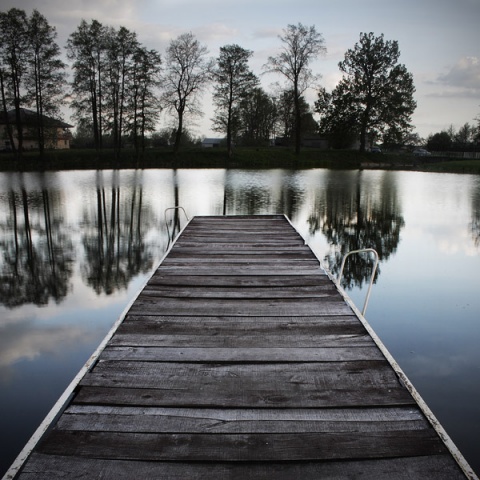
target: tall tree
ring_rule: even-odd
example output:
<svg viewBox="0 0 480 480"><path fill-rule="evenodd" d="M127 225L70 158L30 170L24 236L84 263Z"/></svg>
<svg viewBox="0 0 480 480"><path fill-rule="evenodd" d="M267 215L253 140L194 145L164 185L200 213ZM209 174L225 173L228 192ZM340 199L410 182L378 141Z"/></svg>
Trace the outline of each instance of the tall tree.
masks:
<svg viewBox="0 0 480 480"><path fill-rule="evenodd" d="M114 150L118 158L122 145L122 137L125 127L125 122L127 103L127 94L131 77L130 73L133 68L133 58L135 53L140 46L135 33L130 31L124 27L120 27L117 31L109 27L106 38L105 93L106 115L108 119L108 128L112 136Z"/></svg>
<svg viewBox="0 0 480 480"><path fill-rule="evenodd" d="M17 149L14 140L12 127L7 127L9 132L11 147L16 154L21 155L23 147L23 124L21 112L21 107L23 99L23 89L25 77L28 66L28 21L25 11L15 8L13 8L6 12L0 12L0 55L2 87L2 94L3 112L8 123L9 121L8 115L9 105L13 105L15 112L15 125L17 141Z"/></svg>
<svg viewBox="0 0 480 480"><path fill-rule="evenodd" d="M327 125L333 117L347 119L357 127L360 137L360 150L365 152L367 141L367 135L380 136L387 132L390 141L399 140L411 130L411 117L416 107L416 103L413 98L415 90L412 76L407 70L405 66L398 63L400 52L397 41L385 41L383 34L377 37L372 33L361 33L359 43L355 44L354 48L347 51L343 61L339 63L339 68L344 75L332 94L330 107L322 112L331 118L324 121Z"/></svg>
<svg viewBox="0 0 480 480"><path fill-rule="evenodd" d="M65 64L60 58L60 49L56 41L57 34L55 28L50 26L46 18L35 9L28 20L28 40L30 57L29 68L29 74L26 79L27 95L27 103L35 106L38 121L37 132L40 155L43 155L47 132L44 115L59 116L59 108L63 101L65 74Z"/></svg>
<svg viewBox="0 0 480 480"><path fill-rule="evenodd" d="M302 129L301 124L302 117L301 106L301 98L306 89L310 87L318 78L309 67L310 63L320 55L326 52L322 35L316 31L315 26L306 27L300 23L297 25L288 25L283 34L279 38L283 44L282 52L275 56L269 58L265 68L267 71L279 73L285 77L294 95L295 123L295 152L299 154L301 146L301 133Z"/></svg>
<svg viewBox="0 0 480 480"><path fill-rule="evenodd" d="M161 110L160 102L158 101L157 94L160 85L161 61L161 56L156 50L149 50L143 47L138 47L133 58L134 62L132 67L130 85L131 91L129 96L130 100L130 123L129 128L138 157L142 155L145 149L145 137L147 132L153 132L155 129L155 125Z"/></svg>
<svg viewBox="0 0 480 480"><path fill-rule="evenodd" d="M170 42L166 52L166 60L164 80L164 93L162 97L165 106L176 114L177 123L174 147L174 152L178 153L184 127L185 115L197 115L201 113L198 107L198 99L205 88L210 77L210 73L213 63L205 58L208 53L207 47L201 44L192 33L185 33Z"/></svg>
<svg viewBox="0 0 480 480"><path fill-rule="evenodd" d="M95 19L89 24L83 19L76 31L71 34L67 42L67 54L69 59L73 61L72 67L74 72L74 76L72 84L72 93L73 97L72 106L75 110L77 119L81 120L89 115L92 125L95 147L98 151L102 148L104 115L103 111L104 103L103 85L105 64L107 28Z"/></svg>
<svg viewBox="0 0 480 480"><path fill-rule="evenodd" d="M227 148L229 157L231 157L233 152L232 146L234 138L237 136L240 129L239 112L239 105L243 98L250 94L253 88L257 86L258 82L257 78L250 70L247 62L254 52L244 49L236 44L221 47L216 66L212 72L213 77L216 82L213 99L216 106L216 114L214 118L213 127L215 131L226 132L227 136Z"/></svg>

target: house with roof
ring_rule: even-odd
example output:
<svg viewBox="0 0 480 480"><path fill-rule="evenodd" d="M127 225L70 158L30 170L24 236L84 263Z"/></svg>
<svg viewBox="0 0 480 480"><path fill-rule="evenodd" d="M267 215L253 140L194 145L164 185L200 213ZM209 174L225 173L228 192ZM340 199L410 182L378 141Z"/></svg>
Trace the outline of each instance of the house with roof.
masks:
<svg viewBox="0 0 480 480"><path fill-rule="evenodd" d="M70 130L73 126L60 120L55 119L47 116L43 116L44 147L48 149L69 149L72 138L72 134ZM40 123L38 113L24 108L20 108L20 116L23 132L23 150L35 150L39 149L39 139L38 128ZM10 125L13 132L13 140L16 148L18 145L18 136L16 124L16 117L15 110L9 110L6 115L5 112L0 112L0 150L12 150L11 140L8 134L7 126Z"/></svg>

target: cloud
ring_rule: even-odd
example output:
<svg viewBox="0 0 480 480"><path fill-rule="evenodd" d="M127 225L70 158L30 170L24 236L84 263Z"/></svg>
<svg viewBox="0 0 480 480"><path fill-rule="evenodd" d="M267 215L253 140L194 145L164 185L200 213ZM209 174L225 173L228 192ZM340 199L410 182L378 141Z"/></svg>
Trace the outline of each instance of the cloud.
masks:
<svg viewBox="0 0 480 480"><path fill-rule="evenodd" d="M41 355L48 354L53 354L58 351L58 346L68 347L88 342L92 336L86 329L69 325L39 329L32 328L32 323L27 321L21 324L2 329L2 336L0 340L0 368L2 369L11 365L21 360L32 360Z"/></svg>
<svg viewBox="0 0 480 480"><path fill-rule="evenodd" d="M440 75L435 83L449 87L454 90L448 90L452 96L480 96L480 62L479 58L473 56L471 57L463 57L458 60L456 64L452 66L446 74ZM444 91L443 95L449 96Z"/></svg>

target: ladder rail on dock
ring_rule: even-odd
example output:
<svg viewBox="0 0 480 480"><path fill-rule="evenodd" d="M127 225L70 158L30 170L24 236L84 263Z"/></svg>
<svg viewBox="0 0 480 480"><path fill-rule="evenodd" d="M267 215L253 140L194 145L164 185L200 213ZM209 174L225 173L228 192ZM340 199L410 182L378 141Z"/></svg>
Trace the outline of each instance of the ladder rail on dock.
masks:
<svg viewBox="0 0 480 480"><path fill-rule="evenodd" d="M54 408L4 479L110 478L267 479L368 478L477 479L470 467L351 300L320 265L316 257L284 215L262 216L194 217L180 233L153 274Z"/></svg>

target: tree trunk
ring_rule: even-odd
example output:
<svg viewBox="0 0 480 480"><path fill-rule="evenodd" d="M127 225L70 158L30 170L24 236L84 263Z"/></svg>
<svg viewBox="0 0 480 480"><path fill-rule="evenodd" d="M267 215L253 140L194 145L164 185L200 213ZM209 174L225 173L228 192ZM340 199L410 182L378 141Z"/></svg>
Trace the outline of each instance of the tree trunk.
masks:
<svg viewBox="0 0 480 480"><path fill-rule="evenodd" d="M23 124L21 116L21 110L18 97L15 100L16 128L17 130L18 150L18 157L22 157L23 147Z"/></svg>
<svg viewBox="0 0 480 480"><path fill-rule="evenodd" d="M231 130L232 130L231 123L231 110L230 108L228 113L227 130L227 148L228 158L231 158L233 155L232 141L232 137Z"/></svg>
<svg viewBox="0 0 480 480"><path fill-rule="evenodd" d="M177 154L180 148L180 144L183 130L183 112L178 112L178 125L177 130L175 135L174 150L174 154Z"/></svg>
<svg viewBox="0 0 480 480"><path fill-rule="evenodd" d="M296 83L294 86L294 96L295 118L295 154L298 155L301 149L301 119L300 104L300 100L298 92L298 87Z"/></svg>
<svg viewBox="0 0 480 480"><path fill-rule="evenodd" d="M366 141L367 129L366 124L363 120L361 125L360 142L360 152L362 152L362 153L366 151Z"/></svg>
<svg viewBox="0 0 480 480"><path fill-rule="evenodd" d="M4 83L3 74L0 70L0 85L2 101L3 112L5 117L6 127L7 132L10 143L10 147L16 156L16 149L14 141L13 132L12 126L9 120L8 113Z"/></svg>
<svg viewBox="0 0 480 480"><path fill-rule="evenodd" d="M360 141L360 152L363 152L362 153L366 151L367 131L368 125L368 121L370 114L370 108L367 104L367 106L363 114L361 122Z"/></svg>

